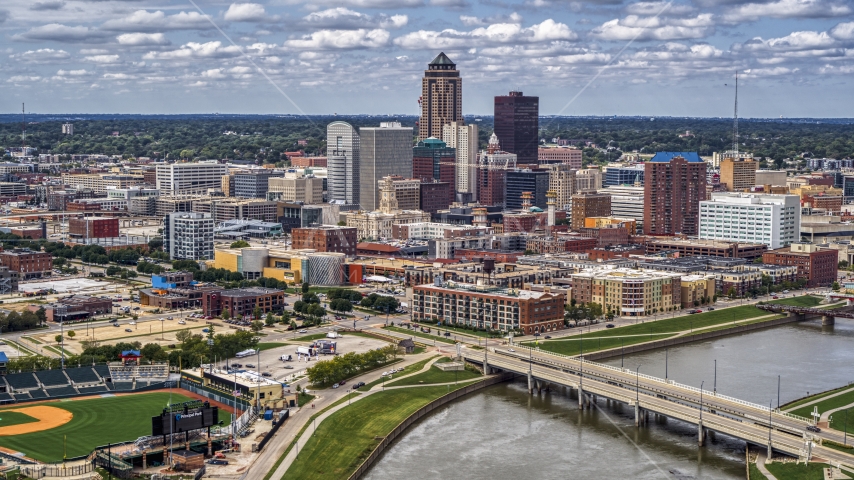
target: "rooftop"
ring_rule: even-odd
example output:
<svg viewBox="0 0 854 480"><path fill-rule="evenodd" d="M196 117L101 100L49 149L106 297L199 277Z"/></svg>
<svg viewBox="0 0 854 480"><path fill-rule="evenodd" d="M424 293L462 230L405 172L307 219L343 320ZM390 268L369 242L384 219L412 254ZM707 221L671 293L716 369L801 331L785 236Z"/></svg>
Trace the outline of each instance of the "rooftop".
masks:
<svg viewBox="0 0 854 480"><path fill-rule="evenodd" d="M442 52L432 60L429 65L448 65L455 66L455 63L452 61L450 59L444 52Z"/></svg>
<svg viewBox="0 0 854 480"><path fill-rule="evenodd" d="M702 163L703 161L697 152L657 152L651 160L648 161L653 162L659 162L663 163L670 162L673 158L678 157L682 157L687 161L691 163Z"/></svg>
<svg viewBox="0 0 854 480"><path fill-rule="evenodd" d="M420 285L414 288L423 288L445 290L454 290L485 294L497 297L502 297L510 299L537 299L545 297L551 297L555 295L549 293L500 287L489 285L479 285L449 281L441 284L442 285L428 284Z"/></svg>
<svg viewBox="0 0 854 480"><path fill-rule="evenodd" d="M273 289L257 287L251 287L247 288L225 290L220 292L222 296L235 297L252 297L260 295L275 294L283 293L283 291L278 289Z"/></svg>

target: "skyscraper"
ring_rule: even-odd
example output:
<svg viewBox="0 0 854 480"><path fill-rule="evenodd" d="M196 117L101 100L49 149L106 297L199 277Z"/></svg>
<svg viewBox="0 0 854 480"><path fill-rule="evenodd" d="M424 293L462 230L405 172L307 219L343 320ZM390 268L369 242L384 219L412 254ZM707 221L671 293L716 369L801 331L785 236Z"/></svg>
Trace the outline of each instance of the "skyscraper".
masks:
<svg viewBox="0 0 854 480"><path fill-rule="evenodd" d="M706 165L696 152L658 152L651 160L645 163L644 188L645 203L643 228L646 235L673 235L679 233L687 235L697 235L699 228L699 208L701 200L705 200L706 182Z"/></svg>
<svg viewBox="0 0 854 480"><path fill-rule="evenodd" d="M477 191L479 204L491 206L499 205L506 206L506 187L507 171L516 168L516 155L502 151L497 136L493 133L490 138L488 149L480 154L478 170L478 184Z"/></svg>
<svg viewBox="0 0 854 480"><path fill-rule="evenodd" d="M732 192L737 192L746 190L756 185L756 172L758 168L758 162L753 159L746 159L724 158L720 163L720 182L725 185L726 190Z"/></svg>
<svg viewBox="0 0 854 480"><path fill-rule="evenodd" d="M467 194L472 199L477 197L477 174L476 170L478 147L478 128L476 124L464 125L459 122L452 122L448 125L444 125L442 138L448 147L456 149L456 182L452 186L458 193Z"/></svg>
<svg viewBox="0 0 854 480"><path fill-rule="evenodd" d="M576 171L566 164L549 165L549 190L555 191L555 204L557 209L562 210L570 210L571 198L576 190L576 180L575 175Z"/></svg>
<svg viewBox="0 0 854 480"><path fill-rule="evenodd" d="M360 127L360 167L357 173L357 179L360 183L360 201L361 209L371 211L376 210L379 205L378 181L387 176L396 175L406 178L412 178L413 162L413 127L402 127L399 122L382 122L379 127Z"/></svg>
<svg viewBox="0 0 854 480"><path fill-rule="evenodd" d="M494 130L501 142L503 150L517 155L517 164L538 164L538 111L539 97L525 96L519 91L512 91L506 96L495 96L494 101Z"/></svg>
<svg viewBox="0 0 854 480"><path fill-rule="evenodd" d="M343 202L350 205L354 205L360 203L360 139L359 134L353 126L345 122L336 121L327 125L327 152L328 170L327 187L329 200Z"/></svg>
<svg viewBox="0 0 854 480"><path fill-rule="evenodd" d="M167 214L164 221L164 249L169 255L171 259L180 260L200 260L213 259L214 220L211 213L179 212Z"/></svg>
<svg viewBox="0 0 854 480"><path fill-rule="evenodd" d="M462 81L455 65L444 53L440 53L429 65L422 80L421 113L418 136L421 141L430 137L443 138L443 126L455 122L463 125L462 106Z"/></svg>

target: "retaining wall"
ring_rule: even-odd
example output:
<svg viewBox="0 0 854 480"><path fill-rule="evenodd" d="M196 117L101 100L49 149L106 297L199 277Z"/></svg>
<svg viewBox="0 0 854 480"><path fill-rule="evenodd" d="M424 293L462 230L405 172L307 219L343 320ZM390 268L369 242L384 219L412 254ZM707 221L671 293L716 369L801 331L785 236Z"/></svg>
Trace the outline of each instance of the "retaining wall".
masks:
<svg viewBox="0 0 854 480"><path fill-rule="evenodd" d="M504 374L493 377L459 389L435 400L431 402L409 416L387 435L359 467L349 478L349 480L356 480L366 473L398 436L404 433L410 426L439 408L468 394L489 386L497 384L512 379L515 375L511 373L504 373Z"/></svg>

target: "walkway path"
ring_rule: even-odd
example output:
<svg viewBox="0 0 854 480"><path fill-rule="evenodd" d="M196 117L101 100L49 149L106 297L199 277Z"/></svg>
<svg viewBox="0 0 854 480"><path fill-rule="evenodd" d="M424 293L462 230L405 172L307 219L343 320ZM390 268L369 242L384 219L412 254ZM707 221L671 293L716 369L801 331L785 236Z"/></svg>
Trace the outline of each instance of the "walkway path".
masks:
<svg viewBox="0 0 854 480"><path fill-rule="evenodd" d="M830 415L838 411L846 410L852 407L854 407L854 403L851 403L851 404L828 410L822 413L821 414L820 421L828 421Z"/></svg>
<svg viewBox="0 0 854 480"><path fill-rule="evenodd" d="M759 452L756 461L756 465L760 472L769 480L777 480L777 478L767 470L765 464L767 460L765 452Z"/></svg>
<svg viewBox="0 0 854 480"><path fill-rule="evenodd" d="M854 387L853 387L828 395L819 397L806 403L800 404L784 409L784 411L789 412L793 410L812 405L834 397L852 392L854 392Z"/></svg>

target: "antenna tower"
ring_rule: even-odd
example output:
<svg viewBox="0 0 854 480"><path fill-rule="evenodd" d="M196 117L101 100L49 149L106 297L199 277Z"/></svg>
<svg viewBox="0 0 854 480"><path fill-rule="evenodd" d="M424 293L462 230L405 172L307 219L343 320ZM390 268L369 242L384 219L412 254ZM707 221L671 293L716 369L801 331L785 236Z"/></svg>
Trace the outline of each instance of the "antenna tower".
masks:
<svg viewBox="0 0 854 480"><path fill-rule="evenodd" d="M22 103L22 150L21 154L23 155L25 154L26 140L26 132L25 109L25 105L26 104Z"/></svg>
<svg viewBox="0 0 854 480"><path fill-rule="evenodd" d="M738 138L738 73L736 70L735 75L735 92L734 113L733 136L733 154L734 160L738 158L739 143Z"/></svg>

